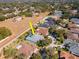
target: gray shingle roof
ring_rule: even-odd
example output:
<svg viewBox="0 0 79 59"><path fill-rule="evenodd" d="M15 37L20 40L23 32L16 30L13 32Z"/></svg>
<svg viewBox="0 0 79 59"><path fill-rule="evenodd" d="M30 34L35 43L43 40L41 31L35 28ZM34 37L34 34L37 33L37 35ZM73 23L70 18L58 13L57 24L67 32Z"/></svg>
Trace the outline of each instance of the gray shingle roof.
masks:
<svg viewBox="0 0 79 59"><path fill-rule="evenodd" d="M34 43L40 40L44 39L45 38L41 35L35 34L36 35L27 36L26 39L27 40L33 43Z"/></svg>
<svg viewBox="0 0 79 59"><path fill-rule="evenodd" d="M71 53L77 56L79 56L79 47L78 43L77 43L72 40L68 39L64 41L64 45L67 44L69 44L67 45L71 48L67 48Z"/></svg>
<svg viewBox="0 0 79 59"><path fill-rule="evenodd" d="M77 45L70 47L69 52L70 50L72 54L79 56L79 46L75 46Z"/></svg>
<svg viewBox="0 0 79 59"><path fill-rule="evenodd" d="M72 18L71 21L77 24L79 24L79 19L77 18Z"/></svg>

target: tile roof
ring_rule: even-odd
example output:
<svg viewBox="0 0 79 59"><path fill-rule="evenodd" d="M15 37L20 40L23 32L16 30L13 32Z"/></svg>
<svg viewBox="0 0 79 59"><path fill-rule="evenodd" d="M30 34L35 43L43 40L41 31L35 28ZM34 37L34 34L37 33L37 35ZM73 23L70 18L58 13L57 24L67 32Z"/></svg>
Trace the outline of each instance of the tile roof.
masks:
<svg viewBox="0 0 79 59"><path fill-rule="evenodd" d="M60 17L55 15L53 15L52 18L56 21L60 19Z"/></svg>
<svg viewBox="0 0 79 59"><path fill-rule="evenodd" d="M71 22L69 22L68 27L69 28L76 28L77 27L76 24L75 24Z"/></svg>
<svg viewBox="0 0 79 59"><path fill-rule="evenodd" d="M70 10L70 13L75 14L77 14L78 10L74 9L75 10Z"/></svg>
<svg viewBox="0 0 79 59"><path fill-rule="evenodd" d="M68 33L67 36L68 39L76 40L79 39L78 34L72 33Z"/></svg>
<svg viewBox="0 0 79 59"><path fill-rule="evenodd" d="M27 57L33 53L33 52L36 48L36 47L30 44L23 43L19 44L22 46L19 48L19 52L22 53Z"/></svg>
<svg viewBox="0 0 79 59"><path fill-rule="evenodd" d="M79 57L73 55L68 52L62 51L61 53L61 57L65 57L65 59L79 59Z"/></svg>
<svg viewBox="0 0 79 59"><path fill-rule="evenodd" d="M79 28L70 28L70 32L77 34L79 34Z"/></svg>
<svg viewBox="0 0 79 59"><path fill-rule="evenodd" d="M36 31L36 33L44 35L48 35L49 34L48 29L49 28L39 27Z"/></svg>

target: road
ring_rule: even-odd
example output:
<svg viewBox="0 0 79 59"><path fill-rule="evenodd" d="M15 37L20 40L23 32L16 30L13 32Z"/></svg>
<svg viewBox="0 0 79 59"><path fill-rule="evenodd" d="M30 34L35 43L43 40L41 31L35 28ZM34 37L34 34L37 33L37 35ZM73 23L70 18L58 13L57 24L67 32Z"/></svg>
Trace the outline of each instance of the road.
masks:
<svg viewBox="0 0 79 59"><path fill-rule="evenodd" d="M16 40L17 38L25 32L26 32L29 27L29 25L28 25L30 20L32 20L33 24L37 23L38 22L43 19L43 18L47 16L48 13L44 14L42 14L38 17L32 17L28 18L28 17L24 20L20 22L15 23L11 22L10 23L11 19L9 22L9 20L2 22L0 22L0 26L1 25L0 27L6 27L10 29L11 30L13 34L7 38L7 39L0 42L0 48L2 51L3 47L4 47Z"/></svg>

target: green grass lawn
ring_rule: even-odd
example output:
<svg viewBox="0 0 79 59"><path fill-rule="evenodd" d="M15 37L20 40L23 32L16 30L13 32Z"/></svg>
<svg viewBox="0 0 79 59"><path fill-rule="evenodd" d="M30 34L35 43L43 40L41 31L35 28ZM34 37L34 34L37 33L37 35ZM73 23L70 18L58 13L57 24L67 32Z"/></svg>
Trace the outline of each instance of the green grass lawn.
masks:
<svg viewBox="0 0 79 59"><path fill-rule="evenodd" d="M1 40L11 35L12 34L10 30L4 27L0 27L0 40Z"/></svg>

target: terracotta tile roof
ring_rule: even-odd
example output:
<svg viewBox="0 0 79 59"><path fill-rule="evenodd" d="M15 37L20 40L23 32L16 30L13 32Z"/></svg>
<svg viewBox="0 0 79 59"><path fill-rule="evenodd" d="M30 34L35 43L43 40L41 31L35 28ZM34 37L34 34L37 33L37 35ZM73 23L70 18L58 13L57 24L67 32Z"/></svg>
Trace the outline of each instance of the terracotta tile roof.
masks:
<svg viewBox="0 0 79 59"><path fill-rule="evenodd" d="M44 35L48 35L48 28L40 27L36 30L36 33Z"/></svg>
<svg viewBox="0 0 79 59"><path fill-rule="evenodd" d="M60 17L58 16L53 15L52 18L56 21L60 19Z"/></svg>
<svg viewBox="0 0 79 59"><path fill-rule="evenodd" d="M23 46L19 49L20 53L23 53L27 58L30 54L31 56L31 54L36 48L36 47L30 44L21 43L20 45Z"/></svg>
<svg viewBox="0 0 79 59"><path fill-rule="evenodd" d="M76 24L72 23L71 21L68 25L68 28L75 28L76 26Z"/></svg>
<svg viewBox="0 0 79 59"><path fill-rule="evenodd" d="M70 32L72 32L78 34L79 34L79 28L70 28Z"/></svg>
<svg viewBox="0 0 79 59"><path fill-rule="evenodd" d="M61 57L65 57L65 59L79 59L79 57L73 55L68 52L62 51L61 53Z"/></svg>
<svg viewBox="0 0 79 59"><path fill-rule="evenodd" d="M72 33L68 33L67 36L68 39L76 40L79 39L78 34Z"/></svg>

